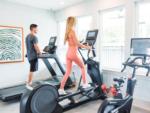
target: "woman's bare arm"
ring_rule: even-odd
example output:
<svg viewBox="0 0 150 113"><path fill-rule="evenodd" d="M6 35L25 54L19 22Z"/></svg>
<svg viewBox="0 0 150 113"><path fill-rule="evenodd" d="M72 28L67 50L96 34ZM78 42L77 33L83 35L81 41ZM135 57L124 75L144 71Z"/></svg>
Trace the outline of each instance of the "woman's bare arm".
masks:
<svg viewBox="0 0 150 113"><path fill-rule="evenodd" d="M71 34L74 41L78 46L79 47L88 49L92 49L91 48L90 46L81 44L78 40L76 35L74 31L72 30L70 34L70 36Z"/></svg>

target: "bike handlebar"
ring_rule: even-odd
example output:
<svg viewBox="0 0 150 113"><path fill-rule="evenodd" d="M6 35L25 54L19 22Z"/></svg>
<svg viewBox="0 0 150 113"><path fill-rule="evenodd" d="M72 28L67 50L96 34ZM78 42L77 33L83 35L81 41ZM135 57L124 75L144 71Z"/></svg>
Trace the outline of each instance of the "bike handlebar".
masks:
<svg viewBox="0 0 150 113"><path fill-rule="evenodd" d="M150 72L150 62L148 65L146 62L146 58L144 57L136 57L136 59L135 57L132 61L131 58L128 58L126 62L122 64L124 65L124 66L122 70L120 71L123 72L126 68L127 66L132 67L134 69L134 73L135 71L138 67L141 68L139 67L144 68L148 70L146 74L146 76L148 76ZM142 64L137 64L136 61L140 59L141 61L142 59ZM130 62L130 60L131 60L131 61Z"/></svg>

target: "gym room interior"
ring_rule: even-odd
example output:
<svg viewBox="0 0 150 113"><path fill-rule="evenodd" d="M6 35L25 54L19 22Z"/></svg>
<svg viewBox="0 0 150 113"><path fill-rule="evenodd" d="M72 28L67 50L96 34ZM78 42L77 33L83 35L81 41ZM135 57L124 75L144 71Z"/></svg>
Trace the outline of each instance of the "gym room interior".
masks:
<svg viewBox="0 0 150 113"><path fill-rule="evenodd" d="M0 113L150 113L150 46L150 0L0 0L0 82ZM61 88L63 83L64 77L68 71L68 60L72 63L70 75L65 85L65 89ZM35 66L36 64L30 60L29 56L33 56L32 52L36 54L38 69ZM81 62L76 63L76 60L70 58L70 54L78 56ZM86 83L85 85L83 73L84 69L86 72ZM30 80L33 73L33 82Z"/></svg>

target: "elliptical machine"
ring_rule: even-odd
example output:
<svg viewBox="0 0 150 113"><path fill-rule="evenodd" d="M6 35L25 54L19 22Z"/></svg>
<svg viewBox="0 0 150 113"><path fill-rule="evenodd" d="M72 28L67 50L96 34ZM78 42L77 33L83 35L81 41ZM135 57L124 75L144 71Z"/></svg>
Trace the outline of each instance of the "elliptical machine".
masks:
<svg viewBox="0 0 150 113"><path fill-rule="evenodd" d="M58 94L58 91L56 87L49 84L42 84L36 87L31 91L26 92L22 97L20 104L20 113L62 113L67 110L69 110L80 105L96 99L102 98L103 99L105 98L105 94L102 92L101 87L103 81L102 80L101 76L102 76L99 69L99 62L97 62L92 58L96 56L95 52L94 45L95 44L98 32L98 30L92 30L87 33L87 37L85 43L88 43L91 47L92 45L92 51L93 57L90 57L90 51L87 52L88 59L86 60L83 55L81 51L85 49L83 49L79 48L79 52L81 55L83 59L85 64L86 64L88 69L88 73L91 78L92 83L90 83L91 87L87 88L82 88L81 85L81 81L80 79L78 90L73 93L71 92L64 96ZM64 103L62 102L66 100L67 102Z"/></svg>

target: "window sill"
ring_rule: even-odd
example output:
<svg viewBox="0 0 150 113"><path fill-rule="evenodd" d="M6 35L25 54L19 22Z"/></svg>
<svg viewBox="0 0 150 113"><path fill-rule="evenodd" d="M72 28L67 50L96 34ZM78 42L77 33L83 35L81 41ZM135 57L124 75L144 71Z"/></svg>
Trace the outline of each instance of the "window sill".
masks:
<svg viewBox="0 0 150 113"><path fill-rule="evenodd" d="M113 72L111 73L115 72L120 73L132 74L132 70L128 69L126 71L122 72L121 73L121 69L111 68L103 68L102 70L106 72ZM137 70L137 71L136 75L139 76L145 76L146 78L146 72L145 71ZM150 75L148 76L149 78L150 76Z"/></svg>
<svg viewBox="0 0 150 113"><path fill-rule="evenodd" d="M104 68L101 70L107 71L120 72L121 72L121 69L115 68Z"/></svg>

